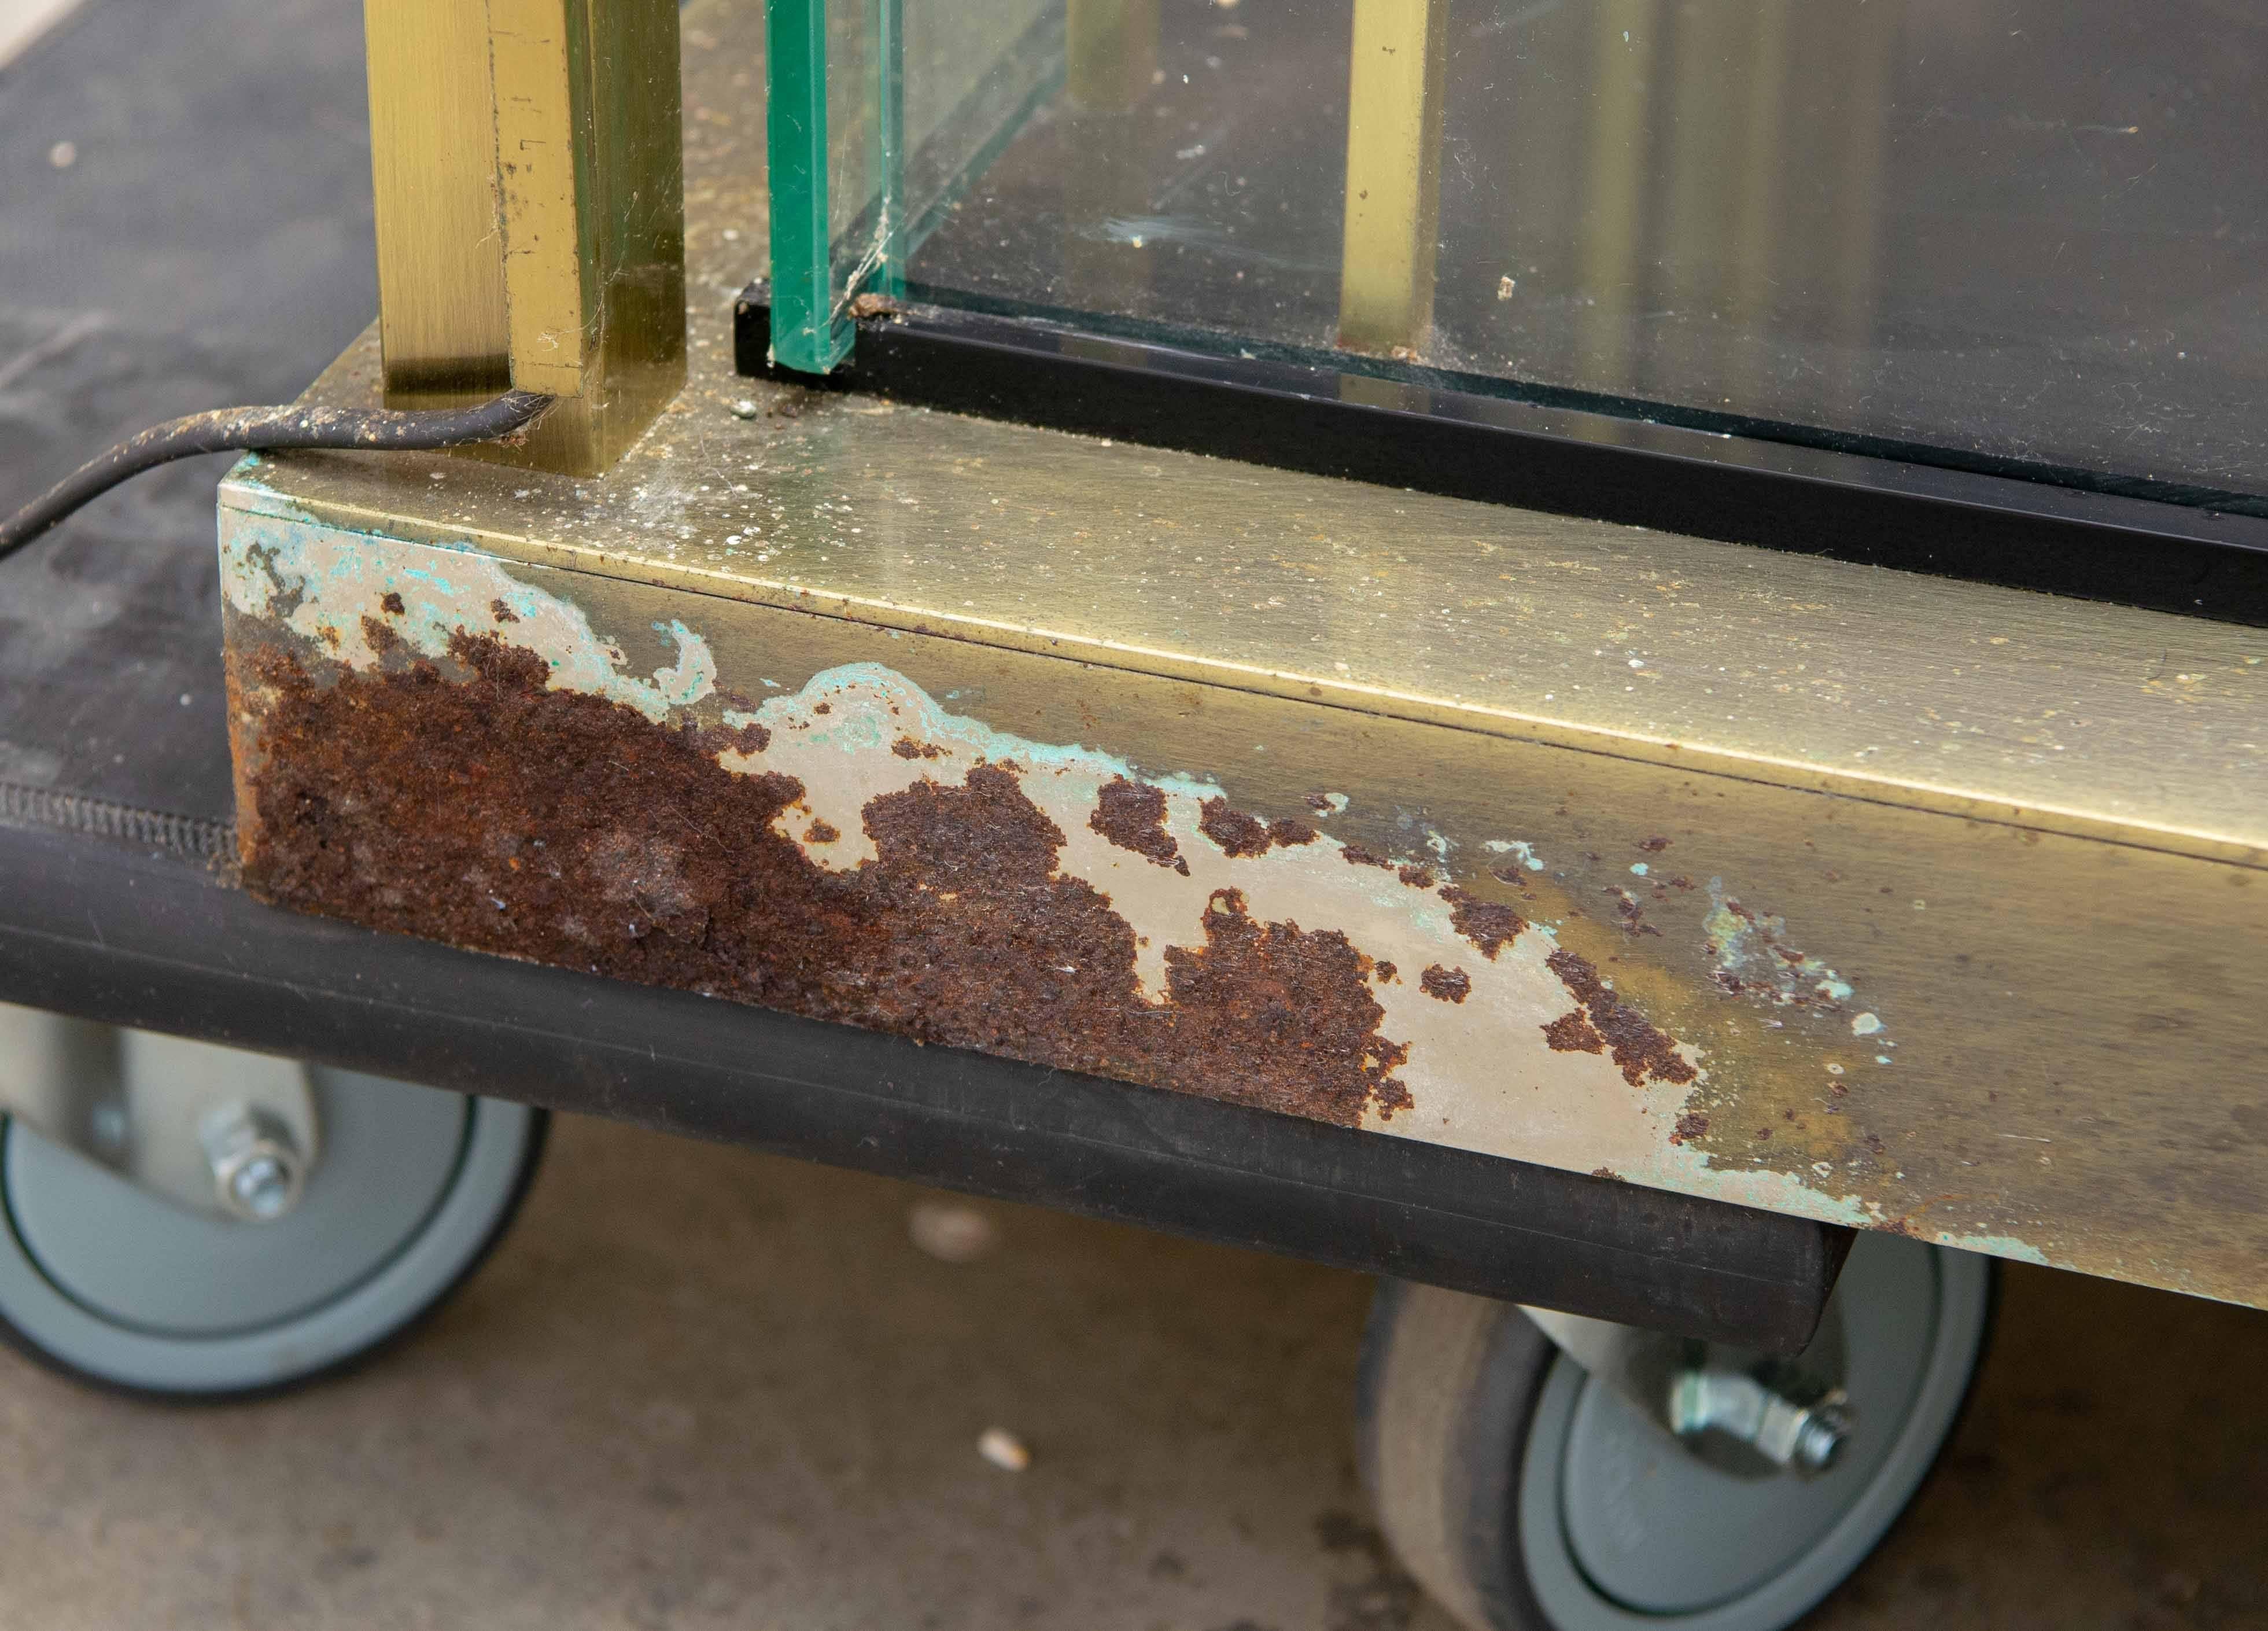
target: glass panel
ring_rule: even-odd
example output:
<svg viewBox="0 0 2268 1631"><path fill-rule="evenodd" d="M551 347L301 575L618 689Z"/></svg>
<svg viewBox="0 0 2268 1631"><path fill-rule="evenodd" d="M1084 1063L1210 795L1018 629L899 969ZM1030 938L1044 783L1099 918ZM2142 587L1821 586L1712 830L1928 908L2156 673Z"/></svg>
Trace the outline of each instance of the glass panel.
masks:
<svg viewBox="0 0 2268 1631"><path fill-rule="evenodd" d="M906 227L901 255L917 247L937 228L971 177L983 172L1042 104L1060 92L1064 75L1064 11L1061 0L904 0L905 13L903 98L907 156L902 180Z"/></svg>
<svg viewBox="0 0 2268 1631"><path fill-rule="evenodd" d="M2083 483L2257 509L2268 476L2268 6L2257 0L902 0L907 230L882 256L915 297L1249 355L1280 355L1721 429L1988 469L2018 466Z"/></svg>
<svg viewBox="0 0 2268 1631"><path fill-rule="evenodd" d="M831 244L826 56L828 8L825 0L769 0L766 15L767 149L773 296L773 356L785 365L821 373L833 366L847 349L848 338L830 321Z"/></svg>
<svg viewBox="0 0 2268 1631"><path fill-rule="evenodd" d="M901 293L907 254L933 229L971 177L1062 84L1064 10L1058 0L767 0L770 137L773 218L775 358L788 365L821 373L843 358L852 338L843 315L860 292Z"/></svg>

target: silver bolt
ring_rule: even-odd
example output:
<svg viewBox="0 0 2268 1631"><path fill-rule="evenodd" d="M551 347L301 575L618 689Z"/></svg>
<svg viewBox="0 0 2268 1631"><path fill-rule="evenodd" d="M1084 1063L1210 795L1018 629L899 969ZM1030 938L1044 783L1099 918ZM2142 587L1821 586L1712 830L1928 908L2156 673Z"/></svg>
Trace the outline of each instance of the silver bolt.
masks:
<svg viewBox="0 0 2268 1631"><path fill-rule="evenodd" d="M230 1181L230 1191L239 1210L263 1221L276 1218L289 1209L294 1199L294 1175L289 1166L272 1154L262 1154L253 1156L238 1168Z"/></svg>
<svg viewBox="0 0 2268 1631"><path fill-rule="evenodd" d="M128 1111L122 1102L115 1097L106 1097L93 1106L89 1114L89 1129L95 1141L108 1150L119 1151L126 1145L130 1129Z"/></svg>
<svg viewBox="0 0 2268 1631"><path fill-rule="evenodd" d="M305 1167L288 1127L273 1115L239 1102L217 1108L200 1126L201 1140L211 1168L219 1199L228 1213L247 1222L269 1222L284 1215L296 1206L304 1183Z"/></svg>
<svg viewBox="0 0 2268 1631"><path fill-rule="evenodd" d="M1672 1383L1666 1418L1673 1432L1685 1437L1714 1428L1753 1447L1774 1464L1808 1474L1824 1472L1836 1458L1852 1430L1850 1411L1841 1393L1832 1393L1808 1406L1800 1406L1772 1391L1752 1376L1732 1370L1697 1369L1681 1372Z"/></svg>
<svg viewBox="0 0 2268 1631"><path fill-rule="evenodd" d="M1850 1435L1851 1425L1845 1413L1832 1404L1822 1403L1806 1412L1806 1419L1796 1431L1793 1458L1796 1465L1808 1472L1822 1472L1831 1466Z"/></svg>

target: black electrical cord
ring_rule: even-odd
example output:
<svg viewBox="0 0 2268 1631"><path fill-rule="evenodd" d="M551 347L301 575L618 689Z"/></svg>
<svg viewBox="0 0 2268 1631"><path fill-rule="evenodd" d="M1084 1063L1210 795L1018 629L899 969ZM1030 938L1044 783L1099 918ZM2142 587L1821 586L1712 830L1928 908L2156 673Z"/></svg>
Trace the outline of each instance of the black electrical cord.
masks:
<svg viewBox="0 0 2268 1631"><path fill-rule="evenodd" d="M503 438L528 425L553 402L549 396L514 389L485 402L462 410L390 410L294 406L235 408L192 415L160 424L117 445L0 523L0 558L4 558L91 499L137 473L173 460L225 450L269 451L284 449L431 450Z"/></svg>

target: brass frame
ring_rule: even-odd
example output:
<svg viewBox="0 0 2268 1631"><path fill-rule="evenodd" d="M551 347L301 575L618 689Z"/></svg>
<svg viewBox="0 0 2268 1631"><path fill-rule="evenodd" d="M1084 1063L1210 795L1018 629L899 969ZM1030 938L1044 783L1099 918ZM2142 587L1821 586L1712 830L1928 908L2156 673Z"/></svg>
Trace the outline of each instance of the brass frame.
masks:
<svg viewBox="0 0 2268 1631"><path fill-rule="evenodd" d="M457 406L515 387L561 398L522 446L474 454L581 476L602 472L643 432L684 381L684 257L678 12L668 0L366 0L367 41L387 404L400 407Z"/></svg>
<svg viewBox="0 0 2268 1631"><path fill-rule="evenodd" d="M1446 68L1447 0L1354 0L1338 343L1346 349L1389 355L1423 354L1432 326L1438 233L1439 168Z"/></svg>
<svg viewBox="0 0 2268 1631"><path fill-rule="evenodd" d="M1388 853L1547 925L1654 1023L1701 1048L1710 1072L1675 1133L1631 1157L1621 1086L1580 1093L1553 1062L1484 1070L1376 1132L1434 1140L2268 1307L2268 1113L2253 1026L2268 1007L2268 638L2257 631L1231 464L734 378L722 299L698 306L693 375L669 421L596 483L432 459L309 454L250 465L223 490L223 543L242 567L262 539L300 546L373 582L444 559L525 586L599 640L569 653L608 686L670 670L665 629L698 632L741 696L791 697L823 673L884 670L979 726L1063 755L1106 755L1161 777L1209 778L1242 811L1329 821L1332 838ZM696 6L686 77L699 281L721 295L762 265L762 109L742 88L755 51L744 7ZM272 601L246 566L231 650L357 651L352 597ZM368 402L380 389L375 348L365 342L316 386L315 400ZM238 696L239 775L262 774L258 697ZM1521 1103L1564 1106L1556 1132L1506 1131Z"/></svg>

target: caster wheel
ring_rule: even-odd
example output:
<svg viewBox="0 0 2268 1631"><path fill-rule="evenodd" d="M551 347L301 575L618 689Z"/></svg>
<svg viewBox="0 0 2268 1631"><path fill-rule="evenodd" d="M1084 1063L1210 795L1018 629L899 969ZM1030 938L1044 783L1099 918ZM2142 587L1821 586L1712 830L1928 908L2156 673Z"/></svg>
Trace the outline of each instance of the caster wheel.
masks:
<svg viewBox="0 0 2268 1631"><path fill-rule="evenodd" d="M1358 1408L1363 1475L1383 1527L1406 1567L1440 1603L1475 1631L1779 1631L1809 1612L1872 1552L1917 1492L1956 1422L1986 1338L1994 1280L1990 1260L1885 1235L1861 1235L1853 1248L1819 1333L1800 1363L1833 1373L1852 1406L1852 1430L1827 1471L1802 1477L1712 1431L1682 1443L1559 1350L1514 1306L1391 1280L1381 1285L1366 1338ZM1712 1348L1709 1362L1741 1368L1749 1357Z"/></svg>
<svg viewBox="0 0 2268 1631"><path fill-rule="evenodd" d="M183 1399L216 1399L274 1391L345 1367L405 1331L463 1281L509 1224L540 1159L547 1118L528 1107L318 1066L306 1066L307 1081L322 1124L322 1155L289 1214L256 1225L188 1213L14 1119L0 1124L0 1333L33 1358L80 1378L122 1391Z"/></svg>

